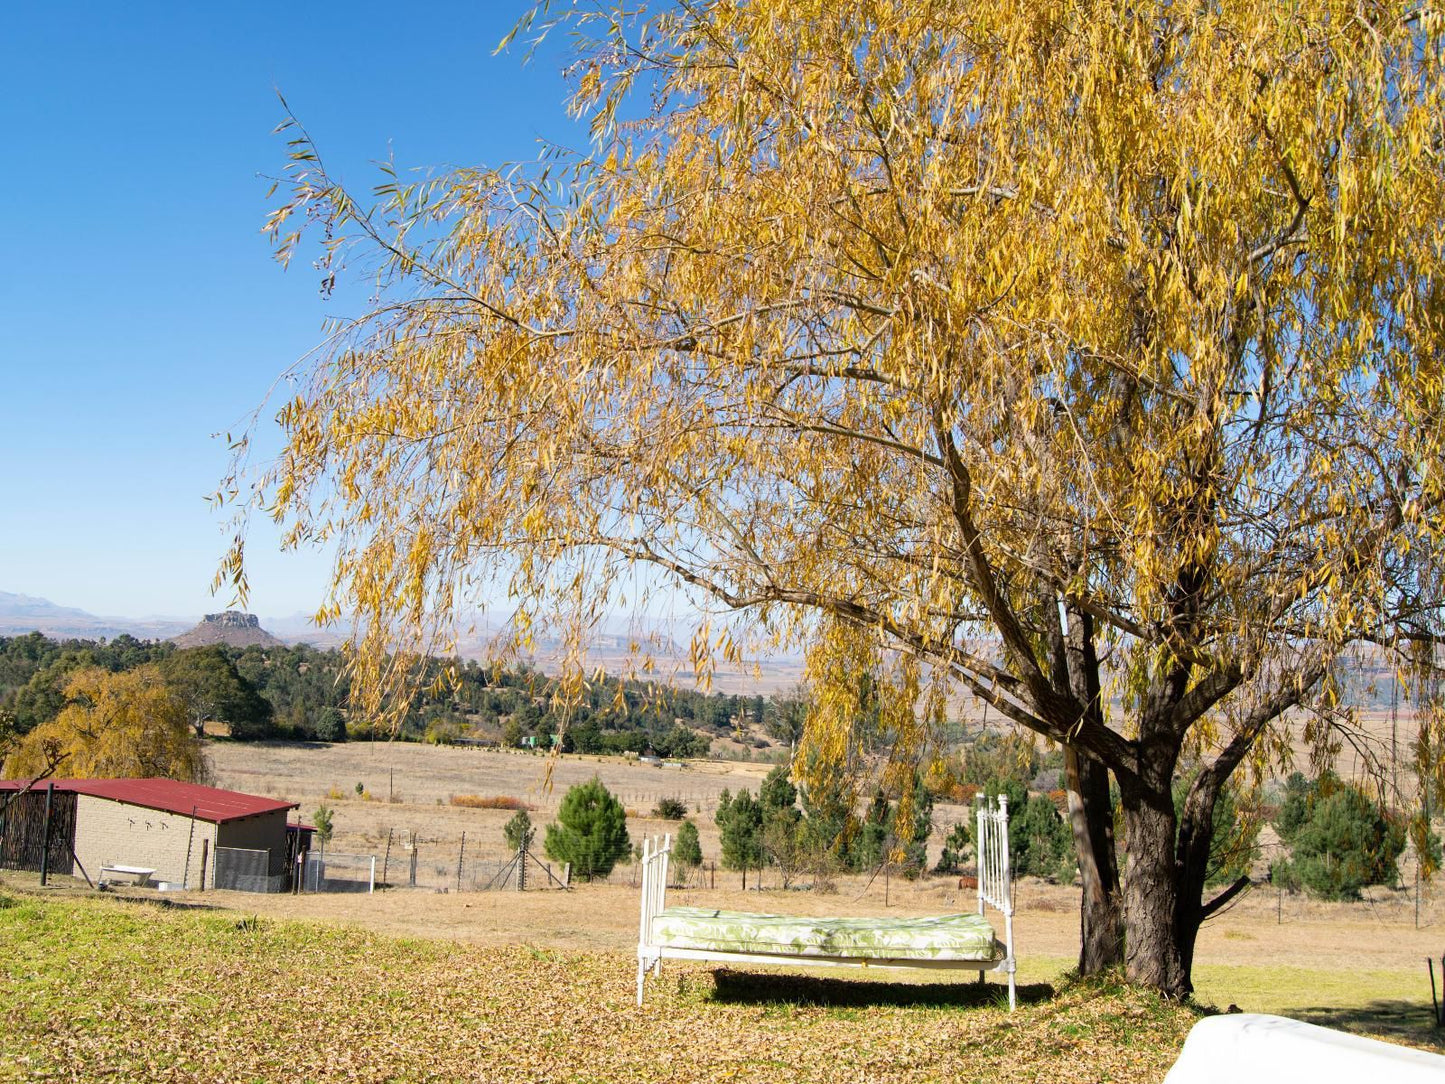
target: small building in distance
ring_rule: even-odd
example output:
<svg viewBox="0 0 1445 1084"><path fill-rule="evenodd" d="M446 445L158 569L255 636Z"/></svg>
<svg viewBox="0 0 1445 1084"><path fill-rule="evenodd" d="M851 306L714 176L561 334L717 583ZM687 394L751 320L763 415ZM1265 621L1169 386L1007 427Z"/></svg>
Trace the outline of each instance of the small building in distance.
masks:
<svg viewBox="0 0 1445 1084"><path fill-rule="evenodd" d="M121 869L149 871L149 879L194 888L233 888L255 891L284 891L298 851L309 844L310 832L288 830L287 815L298 804L164 778L117 779L45 780L6 808L0 827L0 868L39 870L45 843L45 807L50 786L49 872L55 874L87 875L92 882L109 878L108 873ZM0 802L26 786L25 781L0 781Z"/></svg>

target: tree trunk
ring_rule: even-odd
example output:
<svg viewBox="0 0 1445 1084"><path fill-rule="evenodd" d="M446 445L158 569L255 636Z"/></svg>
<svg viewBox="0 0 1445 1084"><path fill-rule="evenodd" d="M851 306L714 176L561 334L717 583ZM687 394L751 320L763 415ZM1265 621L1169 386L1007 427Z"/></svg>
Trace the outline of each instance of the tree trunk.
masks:
<svg viewBox="0 0 1445 1084"><path fill-rule="evenodd" d="M1124 893L1127 934L1125 959L1127 980L1134 984L1150 986L1169 997L1184 998L1192 992L1192 983L1177 934L1179 887L1176 879L1175 842L1176 821L1172 801L1169 771L1163 773L1162 786L1156 779L1151 787L1145 780L1121 781L1127 841L1127 858Z"/></svg>
<svg viewBox="0 0 1445 1084"><path fill-rule="evenodd" d="M1080 975L1095 975L1122 962L1124 955L1123 912L1107 766L1086 751L1065 743L1065 783L1070 821L1081 878ZM1090 720L1102 724L1102 698L1092 616L1075 608L1066 607L1054 648L1056 679L1065 684Z"/></svg>
<svg viewBox="0 0 1445 1084"><path fill-rule="evenodd" d="M1179 896L1176 906L1175 935L1186 971L1191 970L1198 931L1204 920L1220 905L1239 891L1240 885L1231 886L1207 905L1203 899L1214 832L1213 814L1222 783L1211 772L1200 772L1187 795L1179 820L1176 862Z"/></svg>
<svg viewBox="0 0 1445 1084"><path fill-rule="evenodd" d="M1080 975L1095 975L1124 960L1124 918L1115 847L1107 768L1087 753L1065 745L1065 775L1069 814L1082 882L1079 970Z"/></svg>

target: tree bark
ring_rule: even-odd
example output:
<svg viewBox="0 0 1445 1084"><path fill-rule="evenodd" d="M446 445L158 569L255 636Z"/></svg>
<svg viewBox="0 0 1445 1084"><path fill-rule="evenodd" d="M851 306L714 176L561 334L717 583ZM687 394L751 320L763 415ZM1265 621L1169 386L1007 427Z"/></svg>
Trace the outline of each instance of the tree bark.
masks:
<svg viewBox="0 0 1445 1084"><path fill-rule="evenodd" d="M1065 746L1065 773L1069 815L1081 877L1081 901L1079 973L1086 976L1098 974L1124 960L1124 913L1118 874L1107 767L1087 753L1072 746Z"/></svg>
<svg viewBox="0 0 1445 1084"><path fill-rule="evenodd" d="M1170 998L1185 998L1192 992L1192 982L1178 937L1180 890L1175 859L1176 821L1170 791L1171 764L1163 771L1161 787L1157 770L1149 772L1149 779L1120 780L1127 837L1127 858L1124 893L1128 939L1125 954L1126 978L1133 984L1151 986Z"/></svg>
<svg viewBox="0 0 1445 1084"><path fill-rule="evenodd" d="M1079 974L1095 975L1124 961L1124 919L1107 766L1086 750L1065 743L1065 783L1069 816L1081 878L1081 901ZM1065 604L1054 649L1056 679L1065 683L1087 718L1096 725L1103 725L1101 688L1092 616Z"/></svg>

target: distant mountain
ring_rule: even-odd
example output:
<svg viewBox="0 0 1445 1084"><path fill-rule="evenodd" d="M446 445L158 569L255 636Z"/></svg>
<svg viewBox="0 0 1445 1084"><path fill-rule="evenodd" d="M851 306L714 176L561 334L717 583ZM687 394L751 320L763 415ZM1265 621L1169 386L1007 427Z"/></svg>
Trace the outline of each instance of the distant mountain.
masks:
<svg viewBox="0 0 1445 1084"><path fill-rule="evenodd" d="M58 605L44 598L0 591L0 636L24 635L36 630L55 639L112 639L123 634L146 640L164 640L183 637L206 625L205 619L198 626L194 617L156 617L138 618L97 616L79 608ZM320 649L339 646L343 639L338 633L315 629L302 614L285 618L265 618L259 623L275 630L275 637L262 630L266 643L307 643Z"/></svg>
<svg viewBox="0 0 1445 1084"><path fill-rule="evenodd" d="M60 606L43 598L0 591L0 635L22 635L36 631L55 638L110 639L126 633L140 639L164 639L185 631L191 623L183 620L167 618L132 619L128 618L97 616L77 608Z"/></svg>
<svg viewBox="0 0 1445 1084"><path fill-rule="evenodd" d="M171 638L178 647L188 648L224 644L235 647L283 645L283 641L261 628L257 615L236 611L218 613L205 615L201 622L187 632Z"/></svg>

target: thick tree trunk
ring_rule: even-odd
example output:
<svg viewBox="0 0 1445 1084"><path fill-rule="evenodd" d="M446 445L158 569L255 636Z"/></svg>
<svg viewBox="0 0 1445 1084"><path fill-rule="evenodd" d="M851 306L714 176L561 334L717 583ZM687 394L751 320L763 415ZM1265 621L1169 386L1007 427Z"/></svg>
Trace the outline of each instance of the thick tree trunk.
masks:
<svg viewBox="0 0 1445 1084"><path fill-rule="evenodd" d="M1124 918L1115 847L1107 768L1090 755L1072 746L1065 746L1065 777L1069 812L1082 883L1079 970L1081 975L1094 975L1124 960Z"/></svg>
<svg viewBox="0 0 1445 1084"><path fill-rule="evenodd" d="M1095 975L1122 962L1124 955L1123 911L1107 767L1087 751L1065 744L1065 781L1070 821L1081 878L1081 913L1079 974ZM1092 616L1075 608L1065 608L1053 647L1055 680L1067 686L1091 723L1102 725L1102 698Z"/></svg>
<svg viewBox="0 0 1445 1084"><path fill-rule="evenodd" d="M1175 856L1176 821L1169 786L1169 772L1163 773L1162 785L1156 780L1152 786L1137 780L1127 784L1121 779L1127 846L1127 859L1124 888L1127 935L1125 959L1127 978L1131 983L1150 986L1171 997L1182 998L1193 992L1189 969L1183 955L1177 929L1180 895Z"/></svg>

